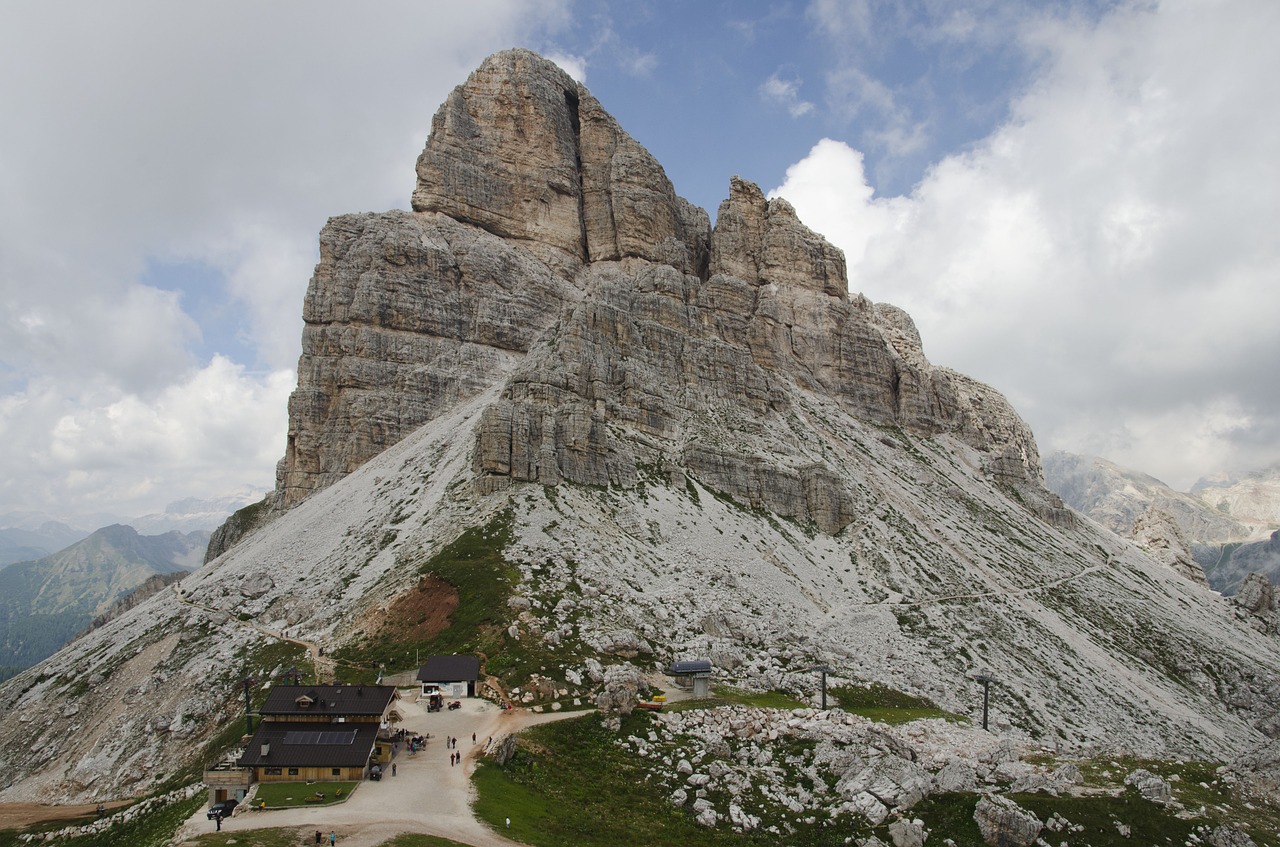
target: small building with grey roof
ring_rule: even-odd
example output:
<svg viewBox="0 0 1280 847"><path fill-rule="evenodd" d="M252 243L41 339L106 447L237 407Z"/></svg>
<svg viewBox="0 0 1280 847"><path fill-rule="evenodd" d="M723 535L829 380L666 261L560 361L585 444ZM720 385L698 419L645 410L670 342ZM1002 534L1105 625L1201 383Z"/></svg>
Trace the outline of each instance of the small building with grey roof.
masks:
<svg viewBox="0 0 1280 847"><path fill-rule="evenodd" d="M418 671L417 679L422 686L422 694L427 697L433 690L438 691L442 696L457 698L475 696L480 675L480 659L473 655L430 656Z"/></svg>

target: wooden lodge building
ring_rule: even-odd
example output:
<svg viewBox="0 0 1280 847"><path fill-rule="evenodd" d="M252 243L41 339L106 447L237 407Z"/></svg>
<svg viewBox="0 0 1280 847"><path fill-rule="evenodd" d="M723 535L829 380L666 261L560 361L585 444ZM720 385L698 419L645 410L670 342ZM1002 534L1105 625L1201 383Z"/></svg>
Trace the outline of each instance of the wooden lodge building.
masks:
<svg viewBox="0 0 1280 847"><path fill-rule="evenodd" d="M251 770L256 780L267 782L312 781L357 781L365 778L372 762L390 762L392 751L391 740L380 740L380 735L389 736L392 724L402 719L393 706L399 694L394 686L286 686L274 686L260 710L261 722L236 765Z"/></svg>

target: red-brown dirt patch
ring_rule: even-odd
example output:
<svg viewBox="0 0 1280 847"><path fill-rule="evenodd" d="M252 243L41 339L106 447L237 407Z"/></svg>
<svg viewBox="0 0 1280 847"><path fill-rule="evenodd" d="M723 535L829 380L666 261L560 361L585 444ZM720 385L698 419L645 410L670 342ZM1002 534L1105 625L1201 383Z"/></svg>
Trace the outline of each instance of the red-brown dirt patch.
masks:
<svg viewBox="0 0 1280 847"><path fill-rule="evenodd" d="M428 575L422 579L416 587L403 594L390 604L380 627L380 634L392 633L399 641L427 641L449 627L452 615L458 606L459 598L455 588L434 575Z"/></svg>

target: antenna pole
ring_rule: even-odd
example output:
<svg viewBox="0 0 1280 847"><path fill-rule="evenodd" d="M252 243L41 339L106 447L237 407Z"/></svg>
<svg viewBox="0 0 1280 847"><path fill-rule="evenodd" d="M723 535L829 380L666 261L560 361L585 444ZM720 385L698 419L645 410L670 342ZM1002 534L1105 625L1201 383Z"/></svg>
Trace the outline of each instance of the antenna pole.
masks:
<svg viewBox="0 0 1280 847"><path fill-rule="evenodd" d="M251 713L250 690L251 680L247 675L243 681L245 700L246 735L253 735Z"/></svg>

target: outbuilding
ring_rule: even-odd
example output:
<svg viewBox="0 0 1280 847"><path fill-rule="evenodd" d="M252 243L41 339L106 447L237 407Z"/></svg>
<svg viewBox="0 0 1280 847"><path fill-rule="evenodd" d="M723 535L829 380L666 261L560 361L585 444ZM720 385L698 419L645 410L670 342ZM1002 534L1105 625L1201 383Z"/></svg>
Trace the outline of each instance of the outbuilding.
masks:
<svg viewBox="0 0 1280 847"><path fill-rule="evenodd" d="M709 685L712 669L710 660L705 659L673 661L666 674L672 677L678 686L686 688L692 688L694 698L706 698L709 694Z"/></svg>
<svg viewBox="0 0 1280 847"><path fill-rule="evenodd" d="M422 687L422 697L429 697L436 694L446 698L476 697L477 684L480 677L480 659L473 655L448 655L446 656L431 656L419 669L417 679Z"/></svg>

